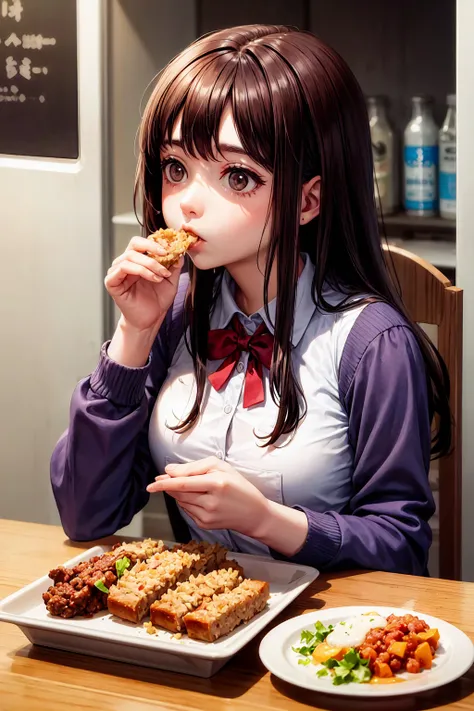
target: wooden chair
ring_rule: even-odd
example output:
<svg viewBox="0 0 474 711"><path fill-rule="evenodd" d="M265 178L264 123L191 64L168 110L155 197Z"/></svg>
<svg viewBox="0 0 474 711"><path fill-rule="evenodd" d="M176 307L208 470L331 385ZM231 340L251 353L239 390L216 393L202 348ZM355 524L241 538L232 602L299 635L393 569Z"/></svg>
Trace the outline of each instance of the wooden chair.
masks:
<svg viewBox="0 0 474 711"><path fill-rule="evenodd" d="M439 577L457 580L461 578L462 445L461 417L462 413L462 340L463 294L462 289L452 286L450 281L435 267L418 256L398 247L384 245L388 267L395 275L400 286L402 299L412 319L422 326L426 324L437 326L437 347L446 364L450 376L451 390L450 400L454 424L452 452L439 460Z"/></svg>

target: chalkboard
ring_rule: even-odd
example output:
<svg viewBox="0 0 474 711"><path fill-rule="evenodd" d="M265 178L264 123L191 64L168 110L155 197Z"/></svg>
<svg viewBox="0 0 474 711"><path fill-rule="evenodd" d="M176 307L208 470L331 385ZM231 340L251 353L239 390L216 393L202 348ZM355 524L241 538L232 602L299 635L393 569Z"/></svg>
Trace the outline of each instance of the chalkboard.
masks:
<svg viewBox="0 0 474 711"><path fill-rule="evenodd" d="M60 158L77 158L79 154L78 115L77 42L76 0L0 0L0 154Z"/></svg>

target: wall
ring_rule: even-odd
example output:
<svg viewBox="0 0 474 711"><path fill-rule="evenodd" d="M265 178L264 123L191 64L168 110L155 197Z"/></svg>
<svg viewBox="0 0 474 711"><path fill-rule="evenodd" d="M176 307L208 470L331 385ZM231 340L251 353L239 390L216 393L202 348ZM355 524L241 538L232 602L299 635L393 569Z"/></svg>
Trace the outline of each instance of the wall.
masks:
<svg viewBox="0 0 474 711"><path fill-rule="evenodd" d="M457 101L458 157L457 170L458 177L457 210L458 225L457 242L457 285L464 289L464 320L463 329L464 345L463 368L463 563L463 578L474 582L474 520L472 514L474 499L474 439L472 435L474 431L474 379L472 373L472 366L474 350L474 301L473 278L474 256L474 133L473 129L474 113L474 54L472 40L472 29L474 25L474 3L470 0L457 0Z"/></svg>
<svg viewBox="0 0 474 711"><path fill-rule="evenodd" d="M76 382L95 366L103 331L102 262L103 211L102 128L102 0L78 0L79 91L80 97L80 160L67 162L0 157L0 233L2 260L2 277L0 281L0 303L2 330L2 367L0 371L0 403L2 418L0 433L0 517L52 523L58 519L49 484L49 461L53 446L67 424L70 397Z"/></svg>
<svg viewBox="0 0 474 711"><path fill-rule="evenodd" d="M180 0L178 12L176 0L114 0L110 3L109 26L109 68L110 90L111 170L112 200L113 214L129 212L133 209L133 188L136 164L136 138L141 114L153 84L153 79L166 63L196 37L196 17L194 0ZM132 535L152 535L168 538L172 536L161 495L154 495L145 509L135 517L126 532ZM111 259L123 251L131 238L141 230L138 225L114 225ZM119 314L115 310L110 310L107 331L111 334Z"/></svg>

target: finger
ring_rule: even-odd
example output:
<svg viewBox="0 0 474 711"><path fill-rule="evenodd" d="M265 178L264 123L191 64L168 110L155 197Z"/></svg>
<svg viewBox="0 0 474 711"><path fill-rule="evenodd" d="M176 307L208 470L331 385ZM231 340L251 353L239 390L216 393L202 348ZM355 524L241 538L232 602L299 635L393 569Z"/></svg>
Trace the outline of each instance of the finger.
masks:
<svg viewBox="0 0 474 711"><path fill-rule="evenodd" d="M164 491L172 495L176 492L183 492L206 493L214 488L215 484L214 478L210 475L170 478L167 480L155 481L147 486L147 492L154 493L160 491Z"/></svg>
<svg viewBox="0 0 474 711"><path fill-rule="evenodd" d="M171 266L171 269L178 270L180 271L184 264L184 256L182 255L176 263Z"/></svg>
<svg viewBox="0 0 474 711"><path fill-rule="evenodd" d="M124 261L117 265L116 269L111 271L105 278L105 283L106 287L116 287L120 285L128 275L134 275L155 283L163 281L164 277L160 276L141 265L128 261Z"/></svg>
<svg viewBox="0 0 474 711"><path fill-rule="evenodd" d="M215 457L211 456L206 458L182 464L168 464L165 468L165 473L172 477L184 477L201 475L206 474L209 470L218 468L223 469L223 462Z"/></svg>
<svg viewBox="0 0 474 711"><path fill-rule="evenodd" d="M201 529L213 528L214 527L205 522L206 514L205 510L198 506L190 504L182 506L182 508L195 522Z"/></svg>
<svg viewBox="0 0 474 711"><path fill-rule="evenodd" d="M207 510L210 499L209 495L204 493L188 493L174 492L173 498L181 505L187 505L191 504Z"/></svg>
<svg viewBox="0 0 474 711"><path fill-rule="evenodd" d="M179 281L182 269L184 265L184 258L182 255L177 262L169 267L171 271L171 276L169 279L170 282L176 285Z"/></svg>
<svg viewBox="0 0 474 711"><path fill-rule="evenodd" d="M138 236L134 236L130 241L127 249L143 253L148 252L152 253L158 256L164 256L168 254L168 251L162 243L159 243L153 240Z"/></svg>
<svg viewBox="0 0 474 711"><path fill-rule="evenodd" d="M129 261L140 265L146 268L160 276L167 278L172 275L168 269L151 257L136 251L131 250L127 250L113 261L112 267L116 266L125 261Z"/></svg>

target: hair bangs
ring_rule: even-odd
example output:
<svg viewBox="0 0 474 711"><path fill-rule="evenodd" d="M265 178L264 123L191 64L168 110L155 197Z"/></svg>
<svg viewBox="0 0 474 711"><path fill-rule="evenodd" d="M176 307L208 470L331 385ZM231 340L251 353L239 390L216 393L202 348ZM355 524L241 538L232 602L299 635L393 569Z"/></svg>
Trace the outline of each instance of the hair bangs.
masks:
<svg viewBox="0 0 474 711"><path fill-rule="evenodd" d="M224 111L230 106L237 133L245 151L252 159L271 172L274 166L274 118L272 114L272 96L262 68L257 58L252 53L240 53L227 48L200 56L189 66L185 67L172 78L166 89L151 109L153 113L152 122L147 133L149 141L147 148L148 155L158 158L161 148L172 143L177 123L180 127L179 143L186 154L206 160L218 160L222 153L219 135Z"/></svg>

